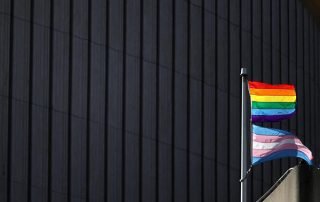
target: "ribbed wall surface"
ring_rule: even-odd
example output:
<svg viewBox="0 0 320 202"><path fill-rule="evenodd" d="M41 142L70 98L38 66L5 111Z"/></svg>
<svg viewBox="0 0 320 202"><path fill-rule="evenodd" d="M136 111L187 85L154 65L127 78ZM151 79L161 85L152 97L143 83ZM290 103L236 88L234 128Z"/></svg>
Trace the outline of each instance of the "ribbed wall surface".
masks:
<svg viewBox="0 0 320 202"><path fill-rule="evenodd" d="M295 132L313 151L318 164L320 158L319 117L320 74L319 67L320 29L299 0L77 0L0 0L0 171L0 201L20 202L29 201L101 201L160 202L239 201L240 197L240 67L248 67L250 79L274 83L292 83L296 85L298 97L297 115L293 119L272 125ZM249 197L252 202L260 197L287 168L296 163L296 159L283 159L255 167L249 180Z"/></svg>

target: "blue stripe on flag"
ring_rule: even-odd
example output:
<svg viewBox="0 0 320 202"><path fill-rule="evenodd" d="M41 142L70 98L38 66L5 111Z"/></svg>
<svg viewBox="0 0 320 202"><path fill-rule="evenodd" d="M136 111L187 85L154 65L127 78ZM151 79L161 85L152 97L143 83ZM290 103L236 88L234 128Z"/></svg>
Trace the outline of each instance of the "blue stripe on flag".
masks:
<svg viewBox="0 0 320 202"><path fill-rule="evenodd" d="M257 135L274 135L278 136L285 135L293 135L290 132L278 129L271 128L267 128L255 125L252 126L253 131L252 132Z"/></svg>
<svg viewBox="0 0 320 202"><path fill-rule="evenodd" d="M282 150L284 151L280 151L276 152L264 157L252 157L252 165L256 165L260 163L264 162L281 158L286 157L295 157L300 158L304 160L310 165L314 164L313 163L312 160L309 159L306 154L300 151L294 150Z"/></svg>
<svg viewBox="0 0 320 202"><path fill-rule="evenodd" d="M295 109L252 109L251 112L252 115L271 115L269 116L276 115L284 115L291 114L295 112Z"/></svg>

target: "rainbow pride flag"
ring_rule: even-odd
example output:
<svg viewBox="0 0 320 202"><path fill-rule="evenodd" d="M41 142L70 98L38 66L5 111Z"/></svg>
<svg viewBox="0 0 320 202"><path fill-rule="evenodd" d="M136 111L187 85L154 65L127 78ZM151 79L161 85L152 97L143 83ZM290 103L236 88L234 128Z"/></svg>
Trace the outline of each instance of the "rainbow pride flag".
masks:
<svg viewBox="0 0 320 202"><path fill-rule="evenodd" d="M313 160L312 152L305 146L302 143L296 136L287 131L272 128L268 128L262 127L255 125L253 125L252 130L252 164L256 165L260 163L285 157L295 157L300 158L306 161L310 165L312 165L312 158Z"/></svg>
<svg viewBox="0 0 320 202"><path fill-rule="evenodd" d="M267 83L249 81L249 91L251 99L251 105L252 111L251 109L252 122L273 122L288 119L295 113L296 95L295 89L293 85L284 84L276 85L267 84Z"/></svg>

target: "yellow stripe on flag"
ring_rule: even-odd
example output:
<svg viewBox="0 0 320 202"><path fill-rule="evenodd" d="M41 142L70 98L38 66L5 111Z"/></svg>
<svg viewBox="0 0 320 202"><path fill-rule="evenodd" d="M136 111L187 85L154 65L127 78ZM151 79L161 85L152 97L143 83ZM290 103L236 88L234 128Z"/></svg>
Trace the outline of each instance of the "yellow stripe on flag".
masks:
<svg viewBox="0 0 320 202"><path fill-rule="evenodd" d="M262 102L296 102L296 96L265 96L251 95L251 101Z"/></svg>

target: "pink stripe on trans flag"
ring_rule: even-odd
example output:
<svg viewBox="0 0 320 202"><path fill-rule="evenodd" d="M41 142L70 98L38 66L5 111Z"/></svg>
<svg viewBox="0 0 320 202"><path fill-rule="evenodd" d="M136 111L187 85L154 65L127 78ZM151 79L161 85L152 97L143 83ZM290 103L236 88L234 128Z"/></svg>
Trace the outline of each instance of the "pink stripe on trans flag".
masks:
<svg viewBox="0 0 320 202"><path fill-rule="evenodd" d="M253 137L252 136L253 141L257 142L266 143L271 143L278 142L289 139L294 139L295 141L300 143L301 144L302 144L300 140L296 136L292 135L282 135L278 136L262 135L258 135L254 133L252 133Z"/></svg>
<svg viewBox="0 0 320 202"><path fill-rule="evenodd" d="M282 144L277 147L273 148L274 149L257 149L253 148L252 152L252 156L255 157L264 157L276 152L280 151L289 150L295 150L300 151L304 153L308 156L309 159L313 159L312 154L308 148L302 145L290 144Z"/></svg>

